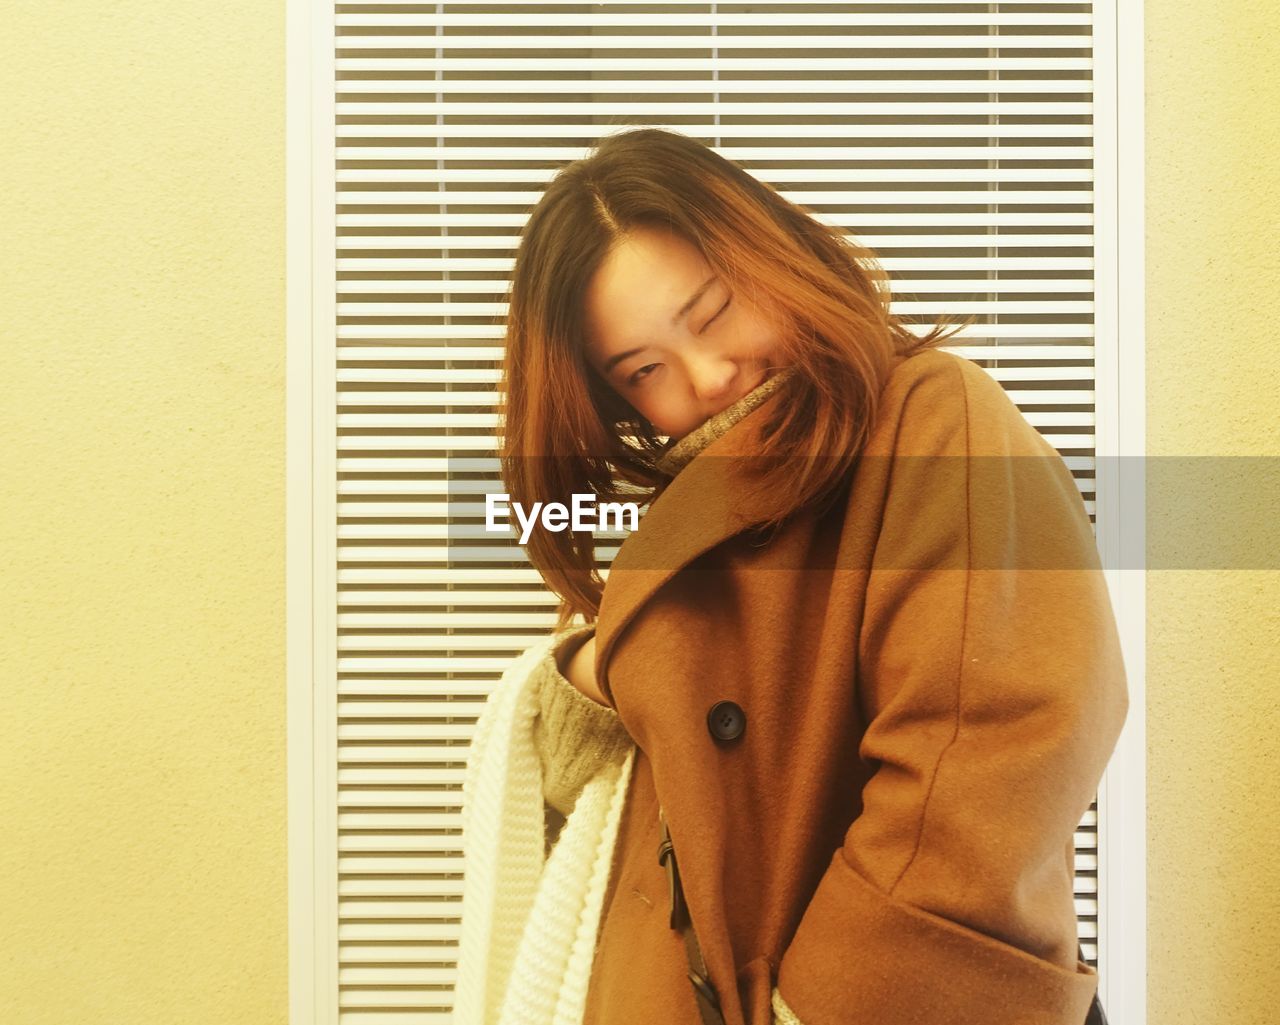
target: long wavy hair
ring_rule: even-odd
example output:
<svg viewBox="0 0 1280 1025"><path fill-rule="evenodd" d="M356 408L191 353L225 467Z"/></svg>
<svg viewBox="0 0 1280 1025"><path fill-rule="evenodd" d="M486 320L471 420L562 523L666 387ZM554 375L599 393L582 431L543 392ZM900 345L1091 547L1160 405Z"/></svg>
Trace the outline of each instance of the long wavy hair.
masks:
<svg viewBox="0 0 1280 1025"><path fill-rule="evenodd" d="M921 337L891 312L889 279L874 255L696 139L668 130L643 128L606 136L583 158L564 166L547 186L522 229L509 290L504 361L499 388L501 478L511 499L529 509L535 501L571 503L573 493L594 493L599 501L651 502L668 483L655 462L670 444L597 374L586 358L585 294L589 280L611 251L638 227L672 231L693 245L735 293L744 288L757 306L779 317L786 328L780 354L795 368L762 431L762 490L788 497L787 507L759 527L776 526L796 509L829 499L867 441L883 385L896 359L939 346L974 319L950 324L945 316ZM528 558L560 600L556 630L563 629L579 612L589 624L597 618L603 587L592 532L533 530L526 548Z"/></svg>

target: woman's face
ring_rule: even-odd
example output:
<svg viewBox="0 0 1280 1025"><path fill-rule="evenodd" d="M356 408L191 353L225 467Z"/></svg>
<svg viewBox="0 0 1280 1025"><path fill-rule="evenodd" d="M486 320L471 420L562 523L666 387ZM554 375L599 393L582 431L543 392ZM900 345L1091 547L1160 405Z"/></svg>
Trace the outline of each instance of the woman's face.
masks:
<svg viewBox="0 0 1280 1025"><path fill-rule="evenodd" d="M587 360L606 383L661 433L677 440L754 389L780 367L780 331L774 321L740 294L731 296L726 282L714 273L695 247L673 233L645 228L636 230L610 253L588 283L585 299Z"/></svg>

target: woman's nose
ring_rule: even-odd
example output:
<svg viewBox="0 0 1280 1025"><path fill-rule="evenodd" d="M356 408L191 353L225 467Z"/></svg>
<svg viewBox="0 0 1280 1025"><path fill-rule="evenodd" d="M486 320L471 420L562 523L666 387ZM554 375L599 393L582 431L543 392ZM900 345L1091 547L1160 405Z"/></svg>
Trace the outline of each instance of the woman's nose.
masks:
<svg viewBox="0 0 1280 1025"><path fill-rule="evenodd" d="M734 362L722 359L710 358L694 361L689 369L695 393L703 401L713 402L732 394L738 374L738 368Z"/></svg>

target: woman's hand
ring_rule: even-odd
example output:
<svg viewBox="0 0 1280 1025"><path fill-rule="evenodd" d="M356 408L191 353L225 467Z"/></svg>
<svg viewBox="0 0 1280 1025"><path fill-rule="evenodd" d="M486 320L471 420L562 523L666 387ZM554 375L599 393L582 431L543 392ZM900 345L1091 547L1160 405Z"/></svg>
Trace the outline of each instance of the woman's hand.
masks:
<svg viewBox="0 0 1280 1025"><path fill-rule="evenodd" d="M609 705L596 683L594 667L596 648L596 638L593 633L590 638L575 650L569 660L567 668L562 666L561 671L572 685L581 692L599 704Z"/></svg>

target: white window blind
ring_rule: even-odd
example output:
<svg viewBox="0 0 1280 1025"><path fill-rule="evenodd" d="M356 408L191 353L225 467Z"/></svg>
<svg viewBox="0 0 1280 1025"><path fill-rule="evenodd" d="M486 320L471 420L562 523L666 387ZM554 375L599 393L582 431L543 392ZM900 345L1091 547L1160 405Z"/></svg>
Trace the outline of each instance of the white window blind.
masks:
<svg viewBox="0 0 1280 1025"><path fill-rule="evenodd" d="M449 1020L462 883L459 808L468 741L483 700L511 658L552 628L555 602L515 543L485 534L474 497L496 476L496 385L502 352L504 302L518 233L546 182L602 135L638 126L666 127L701 138L816 216L874 249L894 281L894 308L924 331L940 312L982 315L949 349L984 365L1072 468L1091 516L1096 513L1095 465L1114 414L1113 336L1097 323L1098 245L1112 228L1095 216L1094 183L1114 171L1095 137L1096 71L1093 3L890 3L397 3L319 4L309 46L316 86L331 90L316 132L331 131L333 165L312 168L327 189L333 260L316 264L314 281L332 288L333 350L318 349L314 396L333 398L330 445L333 495L314 505L335 512L332 572L316 574L315 601L332 603L315 649L332 644L333 661L317 660L315 717L318 793L335 804L312 824L333 856L315 858L314 931L333 972L318 980L311 1021L388 1025ZM1098 961L1097 803L1078 829L1076 906L1086 959Z"/></svg>

